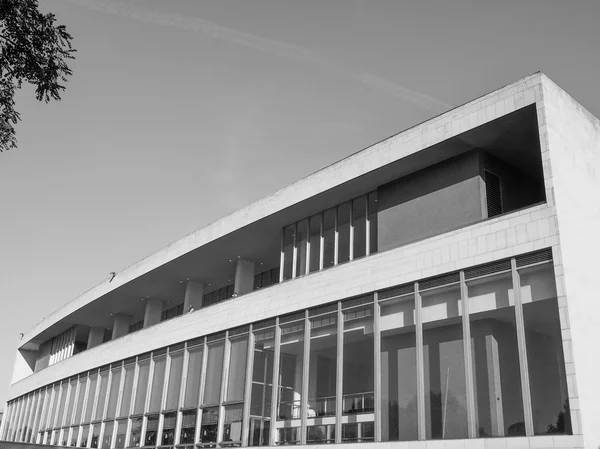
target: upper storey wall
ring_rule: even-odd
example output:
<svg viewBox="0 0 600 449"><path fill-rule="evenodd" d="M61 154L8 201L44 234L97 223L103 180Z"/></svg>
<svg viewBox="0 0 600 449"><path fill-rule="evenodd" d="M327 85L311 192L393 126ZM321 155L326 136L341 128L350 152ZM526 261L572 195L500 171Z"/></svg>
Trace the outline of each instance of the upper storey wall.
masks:
<svg viewBox="0 0 600 449"><path fill-rule="evenodd" d="M85 305L151 271L199 247L259 220L398 160L427 148L535 102L539 97L540 74L534 74L524 79L477 99L370 147L320 171L215 222L178 241L121 272L110 283L107 281L93 288L48 317L28 332L22 340L22 347L43 331Z"/></svg>

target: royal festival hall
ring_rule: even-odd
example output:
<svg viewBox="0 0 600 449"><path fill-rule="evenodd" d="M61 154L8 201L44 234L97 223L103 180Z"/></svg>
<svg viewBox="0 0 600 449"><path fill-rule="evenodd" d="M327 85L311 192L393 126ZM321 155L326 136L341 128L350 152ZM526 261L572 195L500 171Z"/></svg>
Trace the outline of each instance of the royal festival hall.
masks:
<svg viewBox="0 0 600 449"><path fill-rule="evenodd" d="M598 448L600 444L600 303L597 291L600 220L600 122L545 75L538 72L381 141L202 228L107 279L45 318L18 341L11 385L0 430L0 440L23 444L102 448L227 448L231 447L334 444L365 449L441 449Z"/></svg>

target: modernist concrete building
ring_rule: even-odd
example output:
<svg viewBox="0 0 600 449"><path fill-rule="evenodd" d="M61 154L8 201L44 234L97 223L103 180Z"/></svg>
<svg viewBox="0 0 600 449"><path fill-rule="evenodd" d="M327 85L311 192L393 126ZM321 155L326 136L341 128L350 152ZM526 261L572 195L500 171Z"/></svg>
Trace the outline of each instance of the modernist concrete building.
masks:
<svg viewBox="0 0 600 449"><path fill-rule="evenodd" d="M96 448L155 447L226 447L357 443L365 449L420 448L597 448L600 444L600 329L597 263L600 252L600 122L544 75L534 74L378 143L195 232L81 295L30 330L20 341L0 436L1 440Z"/></svg>

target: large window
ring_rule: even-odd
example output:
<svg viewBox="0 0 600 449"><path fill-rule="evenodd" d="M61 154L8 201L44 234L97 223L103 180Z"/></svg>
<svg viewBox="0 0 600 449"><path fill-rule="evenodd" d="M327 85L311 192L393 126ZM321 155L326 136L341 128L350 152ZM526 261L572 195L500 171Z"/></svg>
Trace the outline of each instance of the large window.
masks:
<svg viewBox="0 0 600 449"><path fill-rule="evenodd" d="M170 365L168 383L166 403L165 408L168 410L176 410L179 406L179 398L182 378L183 358L183 344L181 344L173 347L169 348L169 353Z"/></svg>
<svg viewBox="0 0 600 449"><path fill-rule="evenodd" d="M461 322L461 291L458 282L440 287L431 287L424 282L419 285L425 287L420 293L422 300L424 355L426 430L428 439L446 439L467 438L467 406L464 349L463 344L463 334Z"/></svg>
<svg viewBox="0 0 600 449"><path fill-rule="evenodd" d="M275 331L274 320L255 325L254 338L253 364L251 394L249 435L248 442L249 446L260 446L269 444L269 440L273 379L273 369L275 342Z"/></svg>
<svg viewBox="0 0 600 449"><path fill-rule="evenodd" d="M199 399L201 376L203 365L203 349L204 339L202 338L188 343L187 349L188 355L188 364L186 376L184 403L185 408L197 407Z"/></svg>
<svg viewBox="0 0 600 449"><path fill-rule="evenodd" d="M384 442L568 434L572 433L555 275L549 250L495 262L319 306L164 348L54 383L11 401L6 410L5 439L53 444L116 448L147 446L199 445L206 447L238 447L247 439L249 446L375 441L376 432ZM350 223L357 217L353 206ZM310 246L305 261L310 262Z"/></svg>
<svg viewBox="0 0 600 449"><path fill-rule="evenodd" d="M280 318L280 327L281 337L278 376L279 381L277 401L277 416L278 424L277 443L282 444L299 442L300 414L301 406L304 351L304 312L294 315Z"/></svg>

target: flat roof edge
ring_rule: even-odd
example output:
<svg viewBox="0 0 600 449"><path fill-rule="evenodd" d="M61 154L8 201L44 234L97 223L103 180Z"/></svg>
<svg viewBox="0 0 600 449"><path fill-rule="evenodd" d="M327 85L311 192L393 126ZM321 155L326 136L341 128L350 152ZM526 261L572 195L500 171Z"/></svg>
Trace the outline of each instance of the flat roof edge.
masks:
<svg viewBox="0 0 600 449"><path fill-rule="evenodd" d="M364 158L383 150L391 142L413 134L417 135L425 132L438 122L459 113L488 98L523 84L529 87L540 83L541 78L550 79L540 72L536 72L525 77L451 109L432 118L412 126L354 153L307 176L275 192L221 218L197 230L138 261L117 273L112 280L108 279L86 291L61 307L27 331L18 344L18 349L22 348L42 332L79 309L137 278L202 246L259 220L344 183L349 180L380 168L363 164L351 164L357 159ZM408 156L409 154L393 155L382 166ZM342 168L352 167L342 176L330 176L331 172L335 172Z"/></svg>

